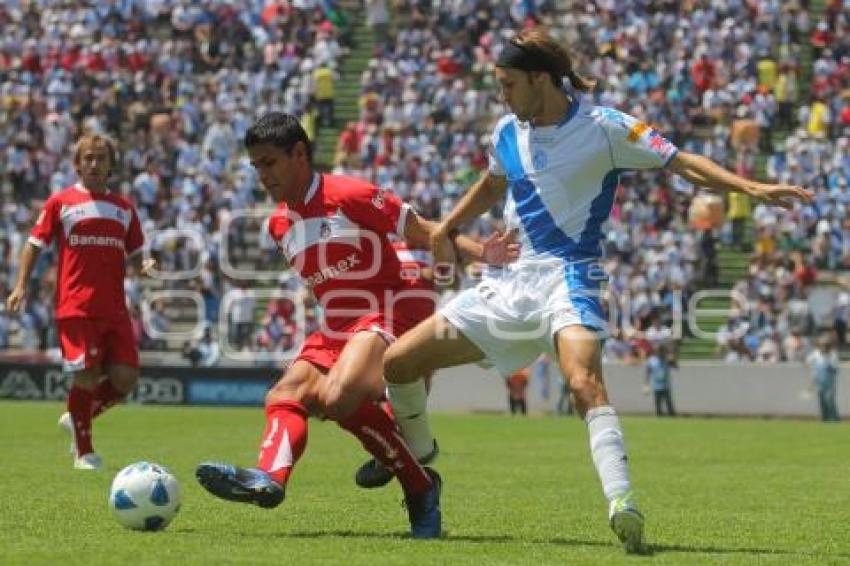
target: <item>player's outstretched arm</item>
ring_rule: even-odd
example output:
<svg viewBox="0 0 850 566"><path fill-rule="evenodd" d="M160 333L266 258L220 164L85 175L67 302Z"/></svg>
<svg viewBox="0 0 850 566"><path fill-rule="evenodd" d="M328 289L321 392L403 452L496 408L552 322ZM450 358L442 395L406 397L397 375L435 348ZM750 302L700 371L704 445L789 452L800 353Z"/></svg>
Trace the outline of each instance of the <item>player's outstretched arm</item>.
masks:
<svg viewBox="0 0 850 566"><path fill-rule="evenodd" d="M515 261L519 257L520 246L514 240L515 235L512 233L504 234L496 232L480 243L467 236L454 233L450 235L450 241L462 257L467 260L483 262L492 265L501 265ZM421 218L416 214L411 212L405 224L405 239L413 248L430 249L433 235L440 225L435 222Z"/></svg>
<svg viewBox="0 0 850 566"><path fill-rule="evenodd" d="M667 166L668 170L681 176L695 185L718 190L741 192L767 204L784 208L791 208L795 200L807 203L812 202L813 196L811 192L801 187L788 185L762 183L736 175L705 157L690 153L680 151Z"/></svg>
<svg viewBox="0 0 850 566"><path fill-rule="evenodd" d="M35 262L41 251L39 247L30 242L26 242L21 253L19 264L20 265L16 284L14 288L7 298L6 303L7 310L11 313L17 313L20 309L26 296L27 284L30 278Z"/></svg>
<svg viewBox="0 0 850 566"><path fill-rule="evenodd" d="M436 227L432 232L430 238L430 247L436 263L444 262L449 263L454 262L454 247L450 237L455 230L465 223L481 215L492 207L504 196L507 186L507 178L485 172L480 179L469 188L451 212Z"/></svg>

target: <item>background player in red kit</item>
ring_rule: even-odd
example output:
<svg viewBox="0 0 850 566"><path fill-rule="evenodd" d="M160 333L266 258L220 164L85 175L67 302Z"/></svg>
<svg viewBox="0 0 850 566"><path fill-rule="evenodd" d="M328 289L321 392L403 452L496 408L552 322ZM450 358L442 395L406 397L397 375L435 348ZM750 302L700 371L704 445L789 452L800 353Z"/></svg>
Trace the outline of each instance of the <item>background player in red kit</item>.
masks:
<svg viewBox="0 0 850 566"><path fill-rule="evenodd" d="M283 501L286 482L306 446L308 414L327 417L358 438L368 453L394 472L403 488L413 538L434 538L440 536L439 475L419 464L398 432L394 420L376 403L383 393L383 356L388 343L434 311L434 294L412 286L401 277L399 260L387 237L395 232L417 246L428 246L431 223L421 219L393 194L354 178L314 173L309 139L295 116L271 112L260 119L246 132L245 143L263 185L279 206L269 221L269 232L293 267L317 296L325 314L324 327L307 338L297 358L266 396L266 422L257 468L242 468L222 463L202 463L197 470L198 481L212 494L224 499L274 508ZM484 246L462 237L455 240L461 252L475 258L500 263L517 254L516 246L495 237Z"/></svg>
<svg viewBox="0 0 850 566"><path fill-rule="evenodd" d="M110 139L99 135L85 135L77 143L74 160L80 182L53 195L47 200L22 251L16 286L7 299L7 307L12 313L19 310L25 297L33 266L41 250L55 238L58 246L56 313L64 370L74 374L67 402L68 411L59 421L72 434L76 469L100 469L102 461L92 448L91 420L121 400L134 389L138 379L138 353L126 305L123 284L127 257L131 258L142 273L148 271L153 264L142 265L143 234L134 207L125 199L108 191L107 182L116 161L116 147Z"/></svg>

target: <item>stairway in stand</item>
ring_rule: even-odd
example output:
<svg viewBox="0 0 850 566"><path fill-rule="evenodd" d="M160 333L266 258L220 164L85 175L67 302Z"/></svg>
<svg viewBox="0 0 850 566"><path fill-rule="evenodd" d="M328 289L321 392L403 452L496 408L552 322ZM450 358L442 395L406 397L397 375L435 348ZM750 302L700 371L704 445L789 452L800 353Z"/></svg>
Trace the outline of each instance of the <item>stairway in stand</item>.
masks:
<svg viewBox="0 0 850 566"><path fill-rule="evenodd" d="M749 262L749 254L723 247L718 250L718 261L720 273L718 288L722 293L728 293L737 281L745 277ZM709 311L696 317L696 325L699 331L713 333L725 323L731 303L728 294L724 297L713 297L703 299L696 305L700 311ZM808 103L814 61L813 50L807 37L802 37L801 42L802 48L799 61L801 72L798 84L798 103ZM716 348L715 338L703 337L690 337L684 339L680 347L680 359L714 359ZM825 10L825 0L814 0L809 4L811 25L813 29L822 17ZM756 158L756 178L767 181L766 170L767 162L770 156L762 151ZM792 132L785 130L773 131L772 138L774 146L785 139ZM752 235L752 222L746 231ZM718 309L716 313L709 312L714 309Z"/></svg>
<svg viewBox="0 0 850 566"><path fill-rule="evenodd" d="M335 85L335 122L332 127L320 127L317 134L315 160L318 170L330 170L333 166L334 152L340 132L348 121L356 121L359 117L359 101L361 94L360 81L362 72L367 68L368 62L374 53L375 41L373 33L366 23L365 12L361 9L346 9L346 14L352 26L351 32L353 44L350 52L342 61L339 70L340 76Z"/></svg>

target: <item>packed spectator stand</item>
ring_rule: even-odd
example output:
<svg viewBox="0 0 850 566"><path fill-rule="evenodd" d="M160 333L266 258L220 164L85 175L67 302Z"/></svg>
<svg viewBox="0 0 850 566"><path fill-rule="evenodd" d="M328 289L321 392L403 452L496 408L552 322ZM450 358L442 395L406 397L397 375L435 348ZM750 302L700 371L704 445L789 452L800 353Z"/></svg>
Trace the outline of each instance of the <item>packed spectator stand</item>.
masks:
<svg viewBox="0 0 850 566"><path fill-rule="evenodd" d="M796 360L805 354L815 333L836 321L841 341L850 315L848 294L817 292L820 302L808 300L817 281L850 265L850 221L846 219L850 165L850 45L847 9L830 1L823 13L804 2L572 2L533 1L440 3L366 0L365 17L374 31L374 53L361 77L340 75L340 63L351 49L350 24L365 14L327 2L254 0L250 2L121 0L100 3L11 0L0 5L0 134L3 256L0 286L8 292L22 243L44 197L75 180L69 148L81 127L110 134L121 140L122 158L115 185L136 202L163 273L191 272L191 277L146 283L131 272L125 282L142 348L182 351L193 364L221 358L203 345L204 327L216 335L222 301L227 301L226 342L235 352L288 350L298 334L286 292L308 303L307 332L320 316L303 287L285 274L270 284L282 294L267 303L244 291L255 284L238 273L260 266L267 274L282 266L272 246L260 237L262 193L240 146L243 132L257 115L274 108L300 115L312 138L321 128L341 129L331 167L393 189L431 219L446 212L486 165L490 128L502 110L491 67L503 41L517 28L538 23L549 25L573 48L581 70L600 81L592 98L652 123L682 149L705 155L741 174L808 186L817 191L816 204L782 212L740 200L727 203L727 222L717 230L697 229L689 216L694 189L661 172L623 174L608 227L605 266L611 276L607 299L616 323L606 347L607 359L637 360L663 341L677 342L674 321L695 291L720 283L717 248L752 256L745 279L735 283L735 315L721 326L716 338L718 355L731 360ZM44 253L37 267L28 308L18 320L0 313L0 347L55 348L52 317L53 256ZM151 300L144 314L142 297L167 289L199 292L205 314L194 340L170 338L197 309L190 300ZM359 119L344 123L334 117L333 83L359 83ZM468 228L481 237L502 226L499 209ZM479 266L468 266L462 285L469 285Z"/></svg>

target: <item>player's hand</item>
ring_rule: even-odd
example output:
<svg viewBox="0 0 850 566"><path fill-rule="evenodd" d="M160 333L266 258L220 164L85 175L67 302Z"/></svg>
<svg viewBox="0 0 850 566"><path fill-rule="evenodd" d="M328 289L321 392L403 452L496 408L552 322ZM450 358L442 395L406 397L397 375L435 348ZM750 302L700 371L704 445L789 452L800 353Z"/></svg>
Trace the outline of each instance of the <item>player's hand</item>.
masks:
<svg viewBox="0 0 850 566"><path fill-rule="evenodd" d="M11 314L18 313L26 297L26 293L25 289L16 286L7 298L6 303L7 311Z"/></svg>
<svg viewBox="0 0 850 566"><path fill-rule="evenodd" d="M151 276L152 271L156 269L157 265L156 259L152 258L148 258L143 261L141 265L140 272L141 276Z"/></svg>
<svg viewBox="0 0 850 566"><path fill-rule="evenodd" d="M483 261L489 265L502 265L514 262L519 257L520 249L520 245L515 242L516 230L503 234L497 231L490 235L487 239L482 242L483 249L482 256Z"/></svg>
<svg viewBox="0 0 850 566"><path fill-rule="evenodd" d="M780 184L774 185L766 184L761 186L754 196L760 201L772 206L776 206L787 209L792 209L794 201L800 201L807 204L812 202L814 196L812 192L799 186Z"/></svg>

